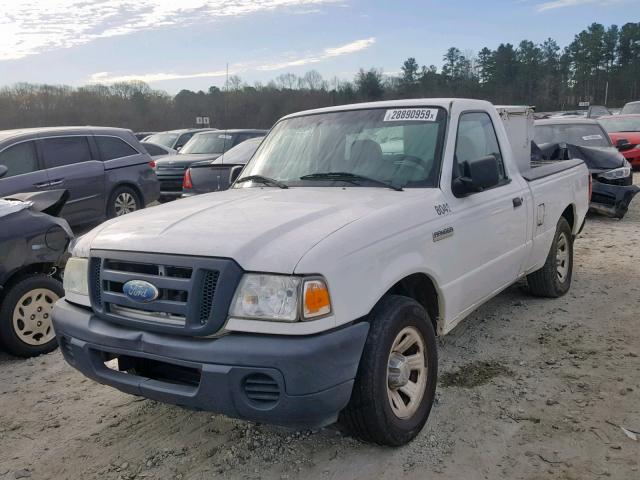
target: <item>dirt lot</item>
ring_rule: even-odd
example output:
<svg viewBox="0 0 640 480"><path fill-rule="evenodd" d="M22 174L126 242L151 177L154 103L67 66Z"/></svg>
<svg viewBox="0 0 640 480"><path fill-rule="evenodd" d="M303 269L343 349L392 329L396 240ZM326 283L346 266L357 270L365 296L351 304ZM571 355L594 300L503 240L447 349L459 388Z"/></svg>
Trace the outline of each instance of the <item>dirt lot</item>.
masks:
<svg viewBox="0 0 640 480"><path fill-rule="evenodd" d="M25 362L0 354L0 479L115 479L294 478L347 479L395 478L472 479L640 479L640 442L627 437L620 426L640 432L640 200L636 199L624 221L592 217L577 243L573 290L565 297L554 301L532 298L516 285L477 311L440 342L440 382L438 398L426 428L412 444L395 450L360 443L331 428L316 432L294 432L251 424L205 413L196 413L132 397L89 381L65 364L59 352Z"/></svg>

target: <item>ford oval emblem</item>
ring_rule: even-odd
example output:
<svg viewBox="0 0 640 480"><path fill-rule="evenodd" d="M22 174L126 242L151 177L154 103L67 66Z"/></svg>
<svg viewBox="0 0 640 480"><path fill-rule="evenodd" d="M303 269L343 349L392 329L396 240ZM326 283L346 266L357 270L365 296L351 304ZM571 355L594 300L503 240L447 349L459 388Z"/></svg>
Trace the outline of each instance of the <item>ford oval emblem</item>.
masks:
<svg viewBox="0 0 640 480"><path fill-rule="evenodd" d="M150 283L142 280L133 280L126 282L123 286L123 292L126 297L136 302L143 303L148 303L158 298L159 294L157 287Z"/></svg>

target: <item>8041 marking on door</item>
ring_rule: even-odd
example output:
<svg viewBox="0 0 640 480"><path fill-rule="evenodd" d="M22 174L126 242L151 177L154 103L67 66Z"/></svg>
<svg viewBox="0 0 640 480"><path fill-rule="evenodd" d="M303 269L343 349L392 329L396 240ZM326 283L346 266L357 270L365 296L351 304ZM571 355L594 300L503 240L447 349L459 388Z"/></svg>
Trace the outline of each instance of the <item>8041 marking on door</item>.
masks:
<svg viewBox="0 0 640 480"><path fill-rule="evenodd" d="M434 208L437 214L440 216L452 213L452 211L447 202L442 204L434 205Z"/></svg>

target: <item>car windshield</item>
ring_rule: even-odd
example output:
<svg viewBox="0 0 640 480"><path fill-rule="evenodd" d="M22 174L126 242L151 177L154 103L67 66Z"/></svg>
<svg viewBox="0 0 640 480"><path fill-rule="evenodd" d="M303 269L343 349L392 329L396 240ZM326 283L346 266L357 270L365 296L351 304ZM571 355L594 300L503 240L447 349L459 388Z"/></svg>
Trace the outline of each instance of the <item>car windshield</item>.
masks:
<svg viewBox="0 0 640 480"><path fill-rule="evenodd" d="M214 164L222 164L226 163L231 164L246 164L255 152L263 138L264 137L259 137L247 140L232 148L212 162Z"/></svg>
<svg viewBox="0 0 640 480"><path fill-rule="evenodd" d="M381 186L389 184L399 187L435 187L438 181L446 116L444 109L432 107L367 109L300 116L280 121L265 139L243 172L243 177L253 176L266 177L290 186L345 186L345 182L355 186ZM256 182L237 183L236 189L265 184Z"/></svg>
<svg viewBox="0 0 640 480"><path fill-rule="evenodd" d="M610 139L598 124L552 124L548 125L535 125L535 142L539 145L550 143L567 143L580 146L593 147L607 147L611 146Z"/></svg>
<svg viewBox="0 0 640 480"><path fill-rule="evenodd" d="M632 102L634 103L629 103L624 106L621 112L621 114L640 114L640 102Z"/></svg>
<svg viewBox="0 0 640 480"><path fill-rule="evenodd" d="M167 147L172 148L174 144L178 137L178 134L174 133L159 133L149 136L145 141L149 143L153 143L161 145Z"/></svg>
<svg viewBox="0 0 640 480"><path fill-rule="evenodd" d="M608 133L609 132L613 133L620 132L640 132L640 115L637 117L617 118L613 118L599 119L599 121Z"/></svg>
<svg viewBox="0 0 640 480"><path fill-rule="evenodd" d="M221 154L230 148L233 142L233 135L222 132L208 132L194 135L184 146L180 151L180 154Z"/></svg>

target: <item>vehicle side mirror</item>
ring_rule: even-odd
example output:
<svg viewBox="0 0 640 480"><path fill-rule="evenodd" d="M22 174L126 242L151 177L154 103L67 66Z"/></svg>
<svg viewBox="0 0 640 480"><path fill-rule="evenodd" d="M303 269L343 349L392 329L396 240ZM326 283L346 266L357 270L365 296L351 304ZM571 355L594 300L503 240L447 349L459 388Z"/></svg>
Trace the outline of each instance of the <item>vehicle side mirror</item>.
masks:
<svg viewBox="0 0 640 480"><path fill-rule="evenodd" d="M628 139L624 138L621 138L616 141L616 148L620 151L626 151L632 148L636 145L631 144Z"/></svg>
<svg viewBox="0 0 640 480"><path fill-rule="evenodd" d="M0 179L8 173L8 167L7 167L4 165L0 165Z"/></svg>
<svg viewBox="0 0 640 480"><path fill-rule="evenodd" d="M453 193L458 196L462 196L483 191L498 184L500 180L500 171L498 159L493 154L477 159L465 162L463 175L453 180L452 188Z"/></svg>
<svg viewBox="0 0 640 480"><path fill-rule="evenodd" d="M232 184L238 177L242 171L244 167L245 166L235 166L231 168L230 177L230 184Z"/></svg>

